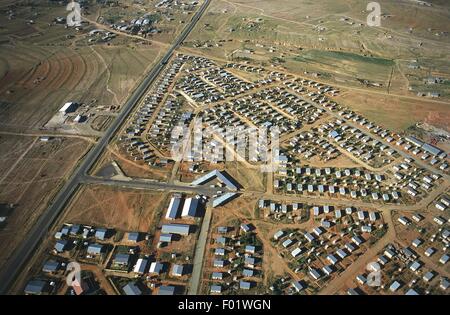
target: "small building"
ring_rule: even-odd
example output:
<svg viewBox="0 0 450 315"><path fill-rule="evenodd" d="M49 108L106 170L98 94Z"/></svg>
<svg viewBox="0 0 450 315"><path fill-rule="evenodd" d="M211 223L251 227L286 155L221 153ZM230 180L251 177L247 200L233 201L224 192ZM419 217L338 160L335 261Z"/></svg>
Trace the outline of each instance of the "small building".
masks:
<svg viewBox="0 0 450 315"><path fill-rule="evenodd" d="M119 266L123 267L128 266L130 258L130 255L126 254L116 254L116 255L113 260L113 264Z"/></svg>
<svg viewBox="0 0 450 315"><path fill-rule="evenodd" d="M246 281L241 280L239 284L240 289L247 290L251 289L252 287L252 282Z"/></svg>
<svg viewBox="0 0 450 315"><path fill-rule="evenodd" d="M46 261L42 269L43 272L52 273L58 271L59 267L60 267L60 263L54 260L50 260Z"/></svg>
<svg viewBox="0 0 450 315"><path fill-rule="evenodd" d="M96 243L92 244L90 244L87 249L87 254L92 255L100 255L102 253L104 246L104 245Z"/></svg>
<svg viewBox="0 0 450 315"><path fill-rule="evenodd" d="M191 225L181 224L164 224L161 229L162 233L169 234L177 234L186 236L189 235L191 227L189 226Z"/></svg>
<svg viewBox="0 0 450 315"><path fill-rule="evenodd" d="M179 210L181 205L182 199L178 197L172 197L166 212L166 214L165 218L169 220L173 220L177 218Z"/></svg>
<svg viewBox="0 0 450 315"><path fill-rule="evenodd" d="M67 102L60 108L59 112L64 114L65 115L69 113L75 112L78 107L78 104L74 102Z"/></svg>
<svg viewBox="0 0 450 315"><path fill-rule="evenodd" d="M192 218L197 216L197 213L199 205L199 199L195 198L187 198L184 203L181 216L184 218L185 217L192 217Z"/></svg>
<svg viewBox="0 0 450 315"><path fill-rule="evenodd" d="M142 295L142 291L139 289L135 283L130 282L122 288L126 296L127 295Z"/></svg>
<svg viewBox="0 0 450 315"><path fill-rule="evenodd" d="M47 292L48 290L48 285L46 281L42 280L32 280L28 282L24 290L24 293L28 295L40 295Z"/></svg>
<svg viewBox="0 0 450 315"><path fill-rule="evenodd" d="M222 287L219 285L211 285L210 292L212 294L221 294L222 292Z"/></svg>
<svg viewBox="0 0 450 315"><path fill-rule="evenodd" d="M184 265L178 264L174 264L174 266L172 268L172 273L171 271L172 276L176 276L180 277L184 275Z"/></svg>
<svg viewBox="0 0 450 315"><path fill-rule="evenodd" d="M396 280L390 285L389 289L391 292L395 292L402 286L400 282Z"/></svg>
<svg viewBox="0 0 450 315"><path fill-rule="evenodd" d="M161 233L159 238L159 242L171 243L170 242L172 241L173 235L168 233Z"/></svg>
<svg viewBox="0 0 450 315"><path fill-rule="evenodd" d="M98 228L95 233L95 238L99 239L100 240L104 240L106 239L108 234L108 230L105 228Z"/></svg>
<svg viewBox="0 0 450 315"><path fill-rule="evenodd" d="M140 258L138 259L133 271L136 273L140 274L144 274L146 270L148 264L148 260L143 258Z"/></svg>
<svg viewBox="0 0 450 315"><path fill-rule="evenodd" d="M152 262L150 266L149 273L159 274L163 273L165 269L165 265L163 263L157 262Z"/></svg>
<svg viewBox="0 0 450 315"><path fill-rule="evenodd" d="M303 282L299 281L293 281L292 284L292 286L297 293L298 293L305 289L306 287Z"/></svg>
<svg viewBox="0 0 450 315"><path fill-rule="evenodd" d="M54 248L57 252L61 253L65 251L66 247L68 242L65 240L58 240L55 245Z"/></svg>
<svg viewBox="0 0 450 315"><path fill-rule="evenodd" d="M141 233L139 232L129 232L128 235L128 239L126 239L130 242L136 243L140 241L141 239Z"/></svg>

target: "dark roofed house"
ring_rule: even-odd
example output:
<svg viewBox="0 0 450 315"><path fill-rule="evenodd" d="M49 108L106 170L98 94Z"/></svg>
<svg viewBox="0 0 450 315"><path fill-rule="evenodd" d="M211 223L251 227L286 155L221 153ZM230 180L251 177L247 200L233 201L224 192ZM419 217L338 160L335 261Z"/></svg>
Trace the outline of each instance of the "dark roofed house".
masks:
<svg viewBox="0 0 450 315"><path fill-rule="evenodd" d="M76 226L74 223L70 229L70 234L72 235L76 235L80 233L81 227L81 226L76 224Z"/></svg>
<svg viewBox="0 0 450 315"><path fill-rule="evenodd" d="M47 286L47 282L43 280L33 280L29 281L24 290L25 294L34 295L39 295L43 293L47 292L48 288Z"/></svg>
<svg viewBox="0 0 450 315"><path fill-rule="evenodd" d="M129 242L133 242L135 243L140 241L140 236L141 236L140 232L129 232L128 235L128 240Z"/></svg>
<svg viewBox="0 0 450 315"><path fill-rule="evenodd" d="M114 264L120 266L127 266L129 262L130 258L130 255L126 254L116 254L116 255L113 261Z"/></svg>
<svg viewBox="0 0 450 315"><path fill-rule="evenodd" d="M60 263L54 260L48 260L44 265L42 269L43 273L44 272L50 273L55 272L59 269Z"/></svg>

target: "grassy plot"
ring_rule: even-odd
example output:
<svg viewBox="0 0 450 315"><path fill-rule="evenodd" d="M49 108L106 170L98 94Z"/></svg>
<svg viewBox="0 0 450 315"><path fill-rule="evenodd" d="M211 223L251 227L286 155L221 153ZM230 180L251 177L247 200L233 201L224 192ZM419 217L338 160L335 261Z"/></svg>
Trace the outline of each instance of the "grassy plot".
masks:
<svg viewBox="0 0 450 315"><path fill-rule="evenodd" d="M349 52L331 51L309 50L294 57L289 61L296 63L300 63L305 69L310 71L316 69L316 71L320 72L324 71L328 73L332 73L339 76L354 78L364 79L385 84L389 79L391 68L395 64L393 60L382 58L365 56Z"/></svg>

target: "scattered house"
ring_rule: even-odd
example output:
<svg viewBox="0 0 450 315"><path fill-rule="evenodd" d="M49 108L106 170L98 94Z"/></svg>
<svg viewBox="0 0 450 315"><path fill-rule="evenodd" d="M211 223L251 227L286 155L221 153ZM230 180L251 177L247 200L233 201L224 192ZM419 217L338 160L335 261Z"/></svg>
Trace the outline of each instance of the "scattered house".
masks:
<svg viewBox="0 0 450 315"><path fill-rule="evenodd" d="M449 256L448 254L444 254L439 260L440 263L442 264L446 264L449 260Z"/></svg>
<svg viewBox="0 0 450 315"><path fill-rule="evenodd" d="M276 232L273 237L276 241L282 238L285 234L285 232L281 230L280 230Z"/></svg>
<svg viewBox="0 0 450 315"><path fill-rule="evenodd" d="M412 262L409 267L410 270L414 272L419 270L422 266L423 265L420 261L416 260L417 261Z"/></svg>
<svg viewBox="0 0 450 315"><path fill-rule="evenodd" d="M319 270L312 268L309 271L309 275L315 280L317 280L321 278L321 274L320 274Z"/></svg>
<svg viewBox="0 0 450 315"><path fill-rule="evenodd" d="M419 293L412 288L411 288L404 294L407 295L419 295Z"/></svg>
<svg viewBox="0 0 450 315"><path fill-rule="evenodd" d="M411 221L407 218L404 216L400 216L398 219L398 220L401 224L406 226L411 224Z"/></svg>

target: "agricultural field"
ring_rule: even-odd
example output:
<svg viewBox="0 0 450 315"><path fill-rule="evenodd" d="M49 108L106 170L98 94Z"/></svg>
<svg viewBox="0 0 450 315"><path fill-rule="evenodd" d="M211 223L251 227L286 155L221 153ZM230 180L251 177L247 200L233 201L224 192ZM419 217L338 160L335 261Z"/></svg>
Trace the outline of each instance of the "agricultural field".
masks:
<svg viewBox="0 0 450 315"><path fill-rule="evenodd" d="M43 126L66 101L76 101L82 103L94 103L98 105L118 109L143 76L157 60L160 52L160 47L147 42L144 46L137 40L119 36L107 43L92 44L87 42L88 32L95 27L87 24L79 31L53 22L55 18L66 14L64 6L53 4L42 4L28 5L20 3L15 5L3 7L0 11L0 16L6 20L9 15L14 17L0 29L0 106L1 128L37 128Z"/></svg>

